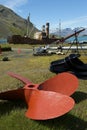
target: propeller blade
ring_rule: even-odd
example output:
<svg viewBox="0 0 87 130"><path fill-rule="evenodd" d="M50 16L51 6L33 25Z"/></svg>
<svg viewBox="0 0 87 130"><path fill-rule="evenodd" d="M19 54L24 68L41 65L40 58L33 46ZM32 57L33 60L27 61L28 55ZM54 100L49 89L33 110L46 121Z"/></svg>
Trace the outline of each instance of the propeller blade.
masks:
<svg viewBox="0 0 87 130"><path fill-rule="evenodd" d="M61 116L66 113L70 111L73 107L75 102L74 101L71 97L58 93L49 91L50 92L46 91L38 90L33 89L32 92L32 93L27 103L28 103L28 109L26 113L25 112L26 117L31 118L29 119L40 120L45 120L55 118Z"/></svg>
<svg viewBox="0 0 87 130"><path fill-rule="evenodd" d="M67 95L69 96L73 94L77 88L78 86L78 81L77 77L72 74L66 72L62 72L64 73L61 73L47 80L39 85L38 89L48 91L52 91Z"/></svg>
<svg viewBox="0 0 87 130"><path fill-rule="evenodd" d="M0 92L0 99L3 100L20 100L24 99L25 95L24 97L24 89L20 88L20 89L11 90L3 92Z"/></svg>
<svg viewBox="0 0 87 130"><path fill-rule="evenodd" d="M23 77L19 75L12 72L8 72L8 76L9 75L15 78L20 80L21 81L25 84L32 84L32 82L26 78Z"/></svg>

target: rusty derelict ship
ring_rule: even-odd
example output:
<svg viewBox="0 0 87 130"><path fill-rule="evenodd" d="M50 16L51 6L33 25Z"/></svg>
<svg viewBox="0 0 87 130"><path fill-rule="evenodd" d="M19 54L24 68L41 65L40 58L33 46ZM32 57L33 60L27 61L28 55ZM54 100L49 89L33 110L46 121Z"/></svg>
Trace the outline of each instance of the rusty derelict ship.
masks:
<svg viewBox="0 0 87 130"><path fill-rule="evenodd" d="M7 39L8 43L19 44L49 44L59 39L55 38L49 38L49 23L46 23L46 28L45 30L45 25L42 26L42 31L38 32L35 33L35 38L33 39L28 36L14 35L10 37Z"/></svg>
<svg viewBox="0 0 87 130"><path fill-rule="evenodd" d="M27 36L15 35L12 36L7 39L8 43L19 44L33 44L31 45L35 44L39 44L41 45L45 44L46 45L56 42L56 43L63 42L71 37L75 36L75 35L80 33L81 32L85 30L86 29L84 29L77 31L76 32L65 37L57 38L53 37L49 38L49 23L46 23L46 29L44 24L42 27L42 31L38 32L35 33L35 38L33 39Z"/></svg>

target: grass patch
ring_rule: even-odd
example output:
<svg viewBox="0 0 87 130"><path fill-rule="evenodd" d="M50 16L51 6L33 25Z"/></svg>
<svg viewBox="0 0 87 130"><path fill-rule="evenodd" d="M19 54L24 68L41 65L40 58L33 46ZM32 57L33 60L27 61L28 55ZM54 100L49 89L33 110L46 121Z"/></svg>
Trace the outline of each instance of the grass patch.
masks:
<svg viewBox="0 0 87 130"><path fill-rule="evenodd" d="M1 49L1 53L3 51L11 51L11 46L10 45L6 43L7 44L0 44Z"/></svg>
<svg viewBox="0 0 87 130"><path fill-rule="evenodd" d="M77 90L72 96L75 99L76 103L74 108L68 113L58 118L52 119L53 120L40 121L36 121L26 118L25 115L24 115L27 109L26 104L22 102L18 102L0 101L0 130L87 130L87 80L80 80L79 78L79 86ZM62 56L55 55L51 56L45 56L39 57L41 56L35 57L31 54L22 52L19 54L18 55L17 51L13 51L15 52L3 52L1 57L6 56L10 59L10 61L4 62L5 61L0 61L0 91L4 91L10 89L18 88L24 84L19 81L11 77L6 74L8 71L12 71L13 72L21 75L28 78L29 79L33 82L36 83L40 83L45 81L45 80L50 78L55 75L49 71L50 62L54 60L63 58L65 57L64 55ZM85 56L83 56L80 58L84 61L86 61L87 60Z"/></svg>
<svg viewBox="0 0 87 130"><path fill-rule="evenodd" d="M23 49L21 48L25 49L23 48L32 49L35 47L43 46L45 45L41 45L37 44L39 45L36 45L32 44L34 45L26 44L21 44L17 43L19 44L11 44L9 45L13 48L18 48Z"/></svg>

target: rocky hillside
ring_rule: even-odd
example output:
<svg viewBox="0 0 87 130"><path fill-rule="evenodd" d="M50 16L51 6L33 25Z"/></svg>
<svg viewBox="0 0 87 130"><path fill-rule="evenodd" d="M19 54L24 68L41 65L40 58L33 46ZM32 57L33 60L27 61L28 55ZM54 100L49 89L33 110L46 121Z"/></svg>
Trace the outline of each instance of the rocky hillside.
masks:
<svg viewBox="0 0 87 130"><path fill-rule="evenodd" d="M26 34L27 30L26 32L27 28L27 23L28 25L27 19L24 19L18 15L12 10L2 5L0 5L0 38L7 38L8 36L17 35L22 35L22 36ZM29 21L29 31L30 33L33 27L33 24ZM34 26L33 32L32 30L31 36L33 36L33 33L37 30Z"/></svg>

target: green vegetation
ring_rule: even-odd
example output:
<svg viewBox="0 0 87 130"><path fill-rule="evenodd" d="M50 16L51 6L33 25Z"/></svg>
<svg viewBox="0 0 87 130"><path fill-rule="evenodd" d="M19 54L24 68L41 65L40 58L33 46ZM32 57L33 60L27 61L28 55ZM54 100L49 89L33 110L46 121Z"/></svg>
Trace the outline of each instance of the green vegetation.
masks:
<svg viewBox="0 0 87 130"><path fill-rule="evenodd" d="M26 33L26 29L27 31L26 27L27 29L27 18L25 19L16 14L14 11L4 6L0 5L0 38L7 38L9 36L16 35L20 35L24 36ZM29 33L30 33L33 27L33 26L32 22L29 22ZM35 33L38 29L37 30L34 26L33 32L32 30L31 37L34 33L34 31Z"/></svg>
<svg viewBox="0 0 87 130"><path fill-rule="evenodd" d="M74 98L76 103L74 107L71 111L64 115L58 118L53 119L44 121L36 121L26 118L25 115L24 115L27 109L27 107L25 103L21 102L17 101L19 102L2 101L1 99L0 104L0 130L87 130L87 86L87 80L80 80L79 78L79 86L77 90L72 96ZM22 50L20 54L19 54L16 49L15 51L7 52L3 52L0 56L0 58L7 56L11 60L9 61L0 61L0 91L3 91L16 88L23 86L23 84L19 81L7 75L7 72L10 71L21 75L28 78L29 79L34 83L40 83L45 81L45 80L50 78L55 75L49 71L50 62L54 60L63 58L66 56L57 55L49 56L35 57L31 54L28 52L23 52ZM87 61L86 56L81 56L81 59ZM12 45L10 46L14 46L16 45Z"/></svg>
<svg viewBox="0 0 87 130"><path fill-rule="evenodd" d="M34 47L38 47L42 45L34 45L24 44L20 45L22 44L7 44L10 45L11 48L21 48L21 49L23 48L27 49L25 48L29 49L33 49ZM42 46L44 46L43 44Z"/></svg>
<svg viewBox="0 0 87 130"><path fill-rule="evenodd" d="M11 46L10 45L6 43L7 44L0 44L1 50L2 51L11 51Z"/></svg>

